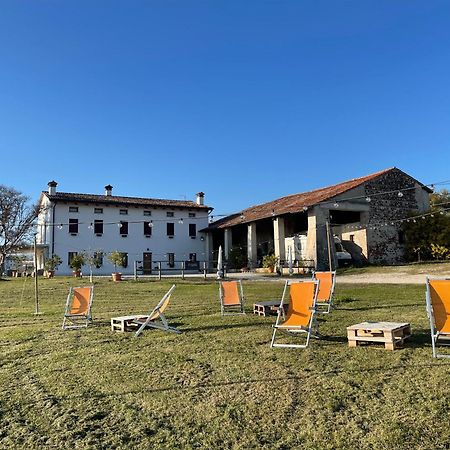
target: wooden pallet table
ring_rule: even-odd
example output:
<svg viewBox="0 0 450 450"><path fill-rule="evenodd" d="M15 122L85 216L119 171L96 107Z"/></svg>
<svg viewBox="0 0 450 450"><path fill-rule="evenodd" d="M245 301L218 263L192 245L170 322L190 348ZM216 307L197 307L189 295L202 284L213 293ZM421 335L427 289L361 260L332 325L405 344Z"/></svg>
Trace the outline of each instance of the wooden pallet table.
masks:
<svg viewBox="0 0 450 450"><path fill-rule="evenodd" d="M111 327L112 331L125 332L135 330L141 325L132 322L135 320L138 319L145 319L149 316L141 315L131 315L129 316L116 317L111 319Z"/></svg>
<svg viewBox="0 0 450 450"><path fill-rule="evenodd" d="M270 301L266 301L258 302L253 305L253 313L259 315L259 316L276 315L280 306L281 300L274 300Z"/></svg>
<svg viewBox="0 0 450 450"><path fill-rule="evenodd" d="M411 335L411 327L409 323L381 322L365 322L347 327L347 332L349 347L355 347L364 343L383 343L386 350L393 350L403 345L405 339L409 338Z"/></svg>

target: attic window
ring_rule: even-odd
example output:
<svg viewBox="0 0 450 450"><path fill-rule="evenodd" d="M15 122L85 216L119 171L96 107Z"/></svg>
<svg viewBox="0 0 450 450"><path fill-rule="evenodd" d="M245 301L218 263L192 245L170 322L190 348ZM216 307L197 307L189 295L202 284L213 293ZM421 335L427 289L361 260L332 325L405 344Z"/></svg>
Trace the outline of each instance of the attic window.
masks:
<svg viewBox="0 0 450 450"><path fill-rule="evenodd" d="M143 215L146 216L151 216L152 214L153 213L149 210L144 210Z"/></svg>
<svg viewBox="0 0 450 450"><path fill-rule="evenodd" d="M120 215L128 215L128 210L126 209L120 209L119 212Z"/></svg>
<svg viewBox="0 0 450 450"><path fill-rule="evenodd" d="M166 215L166 217L174 217L174 212L167 212Z"/></svg>
<svg viewBox="0 0 450 450"><path fill-rule="evenodd" d="M79 212L78 207L72 206L69 207L69 212L72 213L77 213Z"/></svg>

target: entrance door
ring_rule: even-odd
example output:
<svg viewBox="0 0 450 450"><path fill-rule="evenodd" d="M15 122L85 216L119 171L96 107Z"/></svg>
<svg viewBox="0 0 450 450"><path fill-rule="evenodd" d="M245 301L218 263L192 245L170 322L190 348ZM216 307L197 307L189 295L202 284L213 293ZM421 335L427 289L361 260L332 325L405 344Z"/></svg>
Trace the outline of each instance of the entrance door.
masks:
<svg viewBox="0 0 450 450"><path fill-rule="evenodd" d="M144 252L143 255L143 273L144 275L148 275L152 273L152 253L150 252Z"/></svg>

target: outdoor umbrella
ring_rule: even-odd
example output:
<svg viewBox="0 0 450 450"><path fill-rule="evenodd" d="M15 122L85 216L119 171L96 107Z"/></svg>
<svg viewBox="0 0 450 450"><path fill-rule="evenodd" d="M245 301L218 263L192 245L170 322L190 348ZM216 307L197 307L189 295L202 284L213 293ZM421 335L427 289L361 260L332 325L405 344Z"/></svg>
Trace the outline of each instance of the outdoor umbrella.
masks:
<svg viewBox="0 0 450 450"><path fill-rule="evenodd" d="M217 279L222 278L223 270L223 261L222 250L222 246L219 246L218 254L217 273Z"/></svg>

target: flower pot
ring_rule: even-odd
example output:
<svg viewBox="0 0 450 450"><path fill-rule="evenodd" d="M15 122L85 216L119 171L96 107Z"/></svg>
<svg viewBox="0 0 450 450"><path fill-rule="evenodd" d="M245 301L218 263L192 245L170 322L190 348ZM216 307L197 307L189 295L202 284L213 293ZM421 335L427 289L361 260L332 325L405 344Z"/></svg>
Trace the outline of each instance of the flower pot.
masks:
<svg viewBox="0 0 450 450"><path fill-rule="evenodd" d="M73 272L73 276L77 278L81 278L82 277L81 272L81 270L74 270Z"/></svg>
<svg viewBox="0 0 450 450"><path fill-rule="evenodd" d="M117 273L112 273L112 280L116 282L116 281L120 281L122 280L121 275L123 274L115 272Z"/></svg>
<svg viewBox="0 0 450 450"><path fill-rule="evenodd" d="M46 277L49 278L49 279L54 277L55 271L53 270L47 270L46 273Z"/></svg>

